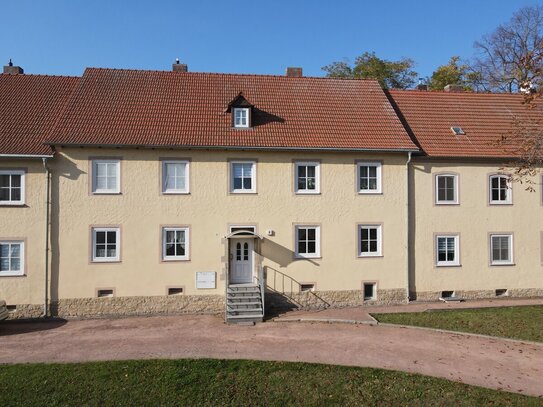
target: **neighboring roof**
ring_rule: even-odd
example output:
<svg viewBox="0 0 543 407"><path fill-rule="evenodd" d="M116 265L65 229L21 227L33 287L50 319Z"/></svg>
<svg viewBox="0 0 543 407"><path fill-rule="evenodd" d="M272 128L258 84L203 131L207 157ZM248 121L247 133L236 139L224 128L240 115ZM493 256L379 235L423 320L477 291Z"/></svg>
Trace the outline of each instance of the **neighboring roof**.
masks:
<svg viewBox="0 0 543 407"><path fill-rule="evenodd" d="M511 157L516 149L512 144L505 146L497 145L497 141L504 135L511 131L514 120L531 116L541 118L541 113L540 109L529 110L523 103L523 95L519 94L427 91L409 90L391 90L387 91L397 106L397 110L401 119L407 124L408 131L417 141L422 150L429 156L440 157ZM450 127L461 127L465 135L455 135Z"/></svg>
<svg viewBox="0 0 543 407"><path fill-rule="evenodd" d="M188 147L270 148L417 150L377 81L282 76L193 73L88 68L48 142L54 145L94 145ZM252 128L242 130L232 128L231 113L225 112L229 104L241 93L253 106Z"/></svg>
<svg viewBox="0 0 543 407"><path fill-rule="evenodd" d="M0 155L53 155L50 146L44 145L44 141L52 129L75 86L79 78L69 77L17 74L19 75L0 74Z"/></svg>

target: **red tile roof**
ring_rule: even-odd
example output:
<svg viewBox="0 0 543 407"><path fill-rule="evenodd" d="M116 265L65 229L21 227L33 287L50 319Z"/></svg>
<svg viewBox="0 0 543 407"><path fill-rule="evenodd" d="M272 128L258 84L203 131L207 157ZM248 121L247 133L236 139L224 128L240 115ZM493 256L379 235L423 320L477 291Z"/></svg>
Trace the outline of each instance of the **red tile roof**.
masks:
<svg viewBox="0 0 543 407"><path fill-rule="evenodd" d="M18 75L0 74L0 154L15 155L52 155L52 149L43 143L45 139L50 133L69 97L80 78L70 77L34 75Z"/></svg>
<svg viewBox="0 0 543 407"><path fill-rule="evenodd" d="M48 142L55 145L103 145L184 147L182 146L250 148L273 148L411 150L417 149L376 81L258 75L219 74L106 69L88 68ZM231 113L226 112L229 103L241 93L256 109L252 129L232 129Z"/></svg>
<svg viewBox="0 0 543 407"><path fill-rule="evenodd" d="M503 135L511 131L513 120L529 117L537 117L541 119L541 109L535 109L529 110L523 103L523 96L519 94L511 94L460 92L445 92L406 90L391 90L387 93L392 97L408 127L424 152L429 156L442 157L506 157L514 155L513 139L509 146L500 146L495 143ZM450 128L458 126L464 130L465 135L455 136Z"/></svg>

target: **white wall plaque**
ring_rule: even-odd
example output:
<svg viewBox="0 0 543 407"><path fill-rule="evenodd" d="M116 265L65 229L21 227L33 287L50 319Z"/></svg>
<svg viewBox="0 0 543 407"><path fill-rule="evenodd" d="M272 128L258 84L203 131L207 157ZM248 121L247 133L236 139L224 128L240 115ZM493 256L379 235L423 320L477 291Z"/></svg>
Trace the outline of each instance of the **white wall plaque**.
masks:
<svg viewBox="0 0 543 407"><path fill-rule="evenodd" d="M199 289L215 289L216 287L216 272L196 272L196 288Z"/></svg>

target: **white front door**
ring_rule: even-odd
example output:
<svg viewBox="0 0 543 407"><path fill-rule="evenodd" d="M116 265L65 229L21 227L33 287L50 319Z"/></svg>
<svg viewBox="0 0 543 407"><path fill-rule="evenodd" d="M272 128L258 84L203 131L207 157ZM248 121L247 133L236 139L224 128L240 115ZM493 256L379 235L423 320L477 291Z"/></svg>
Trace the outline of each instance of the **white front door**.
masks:
<svg viewBox="0 0 543 407"><path fill-rule="evenodd" d="M230 283L237 284L252 283L253 261L254 239L250 238L251 239L231 239L230 244Z"/></svg>

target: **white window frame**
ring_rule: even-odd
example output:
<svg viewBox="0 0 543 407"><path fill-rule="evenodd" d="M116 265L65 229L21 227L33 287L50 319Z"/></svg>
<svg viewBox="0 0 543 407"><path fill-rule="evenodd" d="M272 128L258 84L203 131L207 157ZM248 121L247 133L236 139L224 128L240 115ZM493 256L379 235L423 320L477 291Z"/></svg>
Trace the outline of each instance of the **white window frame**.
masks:
<svg viewBox="0 0 543 407"><path fill-rule="evenodd" d="M491 233L489 238L490 240L489 245L490 251L489 256L490 254L490 265L510 265L514 264L513 261L513 235L506 233ZM493 237L498 237L502 238L504 237L508 238L508 244L509 260L494 260L493 255Z"/></svg>
<svg viewBox="0 0 543 407"><path fill-rule="evenodd" d="M92 255L91 253L92 262L100 263L115 262L119 262L121 257L121 235L119 227L92 227L92 247L91 245ZM116 250L116 256L112 257L96 257L96 247L97 243L96 238L97 232L116 232L116 242L115 246ZM106 247L107 250L107 244Z"/></svg>
<svg viewBox="0 0 543 407"><path fill-rule="evenodd" d="M504 174L493 174L488 177L489 204L494 205L508 205L512 204L512 187L511 182L508 175ZM507 187L506 192L506 200L493 200L492 192L493 192L492 184L492 180L496 178L506 178Z"/></svg>
<svg viewBox="0 0 543 407"><path fill-rule="evenodd" d="M356 170L357 178L357 190L359 194L382 194L382 163L377 161L367 161L365 162L357 162L357 172ZM361 172L361 167L376 167L376 189L361 189L361 184L360 180Z"/></svg>
<svg viewBox="0 0 543 407"><path fill-rule="evenodd" d="M358 251L358 257L378 257L382 256L382 225L378 224L359 224L357 229ZM361 235L362 229L377 229L377 251L373 252L369 251L367 252L362 252L362 239Z"/></svg>
<svg viewBox="0 0 543 407"><path fill-rule="evenodd" d="M236 193L243 194L252 193L256 193L256 182L257 176L256 178L257 165L256 161L248 160L244 161L242 160L230 161L230 192L236 194ZM251 179L251 189L234 189L234 183L235 178L234 175L234 166L237 164L252 164Z"/></svg>
<svg viewBox="0 0 543 407"><path fill-rule="evenodd" d="M440 234L435 236L435 258L436 266L440 267L455 266L460 266L460 256L459 235L451 234ZM455 259L452 261L444 260L446 261L439 261L439 239L443 238L454 238L454 255Z"/></svg>
<svg viewBox="0 0 543 407"><path fill-rule="evenodd" d="M446 205L457 204L459 203L458 196L458 175L450 173L435 174L435 205ZM454 196L453 200L439 200L439 179L443 177L453 177L453 182Z"/></svg>
<svg viewBox="0 0 543 407"><path fill-rule="evenodd" d="M162 245L162 260L166 262L167 261L184 261L189 260L190 246L190 242L189 227L185 226L169 226L165 227L162 227ZM183 231L185 238L184 245L185 243L185 255L178 255L170 256L166 254L166 240L167 232L171 231L175 232L179 231Z"/></svg>
<svg viewBox="0 0 543 407"><path fill-rule="evenodd" d="M189 181L190 179L190 162L187 160L162 160L162 194L188 194L190 191ZM167 189L167 164L174 164L172 165L181 164L185 166L185 187L182 189L173 188Z"/></svg>
<svg viewBox="0 0 543 407"><path fill-rule="evenodd" d="M16 244L20 245L20 265L19 270L12 270L10 265L10 270L6 271L0 271L0 277L13 276L20 276L25 274L25 242L22 240L0 240L0 244L9 245L16 245Z"/></svg>
<svg viewBox="0 0 543 407"><path fill-rule="evenodd" d="M249 108L243 108L235 107L237 108L233 108L233 113L232 111L233 117L234 128L247 128L249 127L250 119L250 113ZM241 123L238 123L237 112L244 112L245 114L245 124Z"/></svg>
<svg viewBox="0 0 543 407"><path fill-rule="evenodd" d="M316 161L296 161L295 164L295 172L294 176L295 180L295 194L320 194L320 162ZM305 166L305 167L310 166L315 166L315 190L307 189L299 189L298 179L299 177L299 168ZM307 173L306 176L307 179Z"/></svg>
<svg viewBox="0 0 543 407"><path fill-rule="evenodd" d="M25 186L26 172L23 170L0 170L0 175L8 175L10 176L17 175L21 177L20 198L19 200L14 200L0 201L0 206L5 205L25 205ZM10 179L10 196L11 194L11 177Z"/></svg>
<svg viewBox="0 0 543 407"><path fill-rule="evenodd" d="M95 194L119 194L121 190L121 159L111 158L113 159L92 159L92 192ZM97 188L97 168L99 164L116 164L117 170L117 177L116 188L112 189L107 188L101 189Z"/></svg>
<svg viewBox="0 0 543 407"><path fill-rule="evenodd" d="M295 250L294 250L296 258L320 258L321 256L320 239L321 241L321 229L319 225L295 225ZM298 249L299 249L299 229L315 229L315 253L299 253Z"/></svg>

